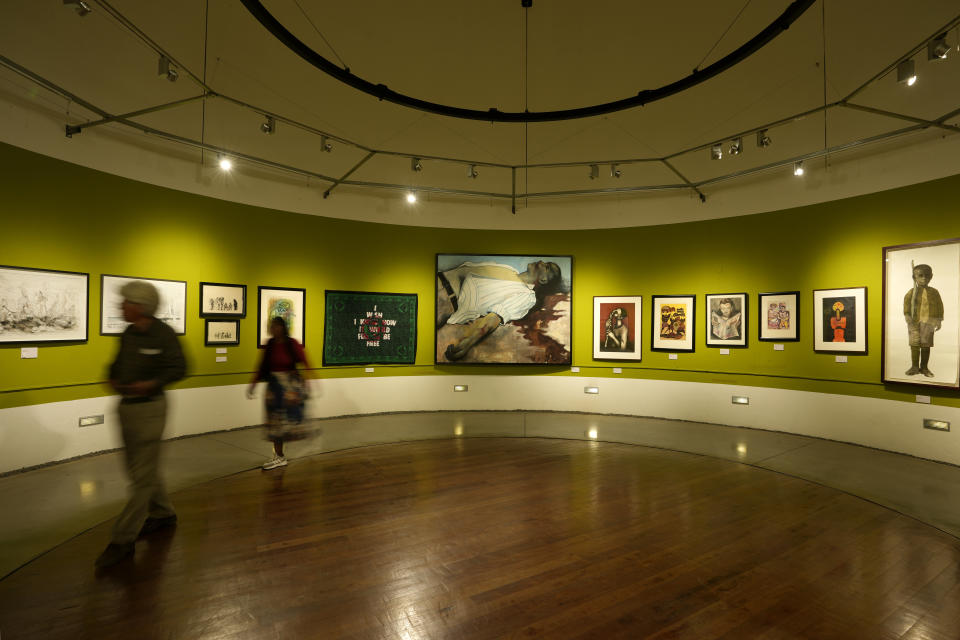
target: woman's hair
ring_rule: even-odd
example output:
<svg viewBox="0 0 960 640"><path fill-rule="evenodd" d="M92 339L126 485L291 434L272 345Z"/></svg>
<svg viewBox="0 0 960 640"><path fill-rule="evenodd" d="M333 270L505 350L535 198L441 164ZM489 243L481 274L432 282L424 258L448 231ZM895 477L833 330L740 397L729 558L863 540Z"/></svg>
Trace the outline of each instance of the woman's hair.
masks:
<svg viewBox="0 0 960 640"><path fill-rule="evenodd" d="M286 321L283 317L279 316L274 316L272 319L270 324L271 328L275 325L281 326L283 330L283 335L285 338L289 337L289 329L288 325Z"/></svg>

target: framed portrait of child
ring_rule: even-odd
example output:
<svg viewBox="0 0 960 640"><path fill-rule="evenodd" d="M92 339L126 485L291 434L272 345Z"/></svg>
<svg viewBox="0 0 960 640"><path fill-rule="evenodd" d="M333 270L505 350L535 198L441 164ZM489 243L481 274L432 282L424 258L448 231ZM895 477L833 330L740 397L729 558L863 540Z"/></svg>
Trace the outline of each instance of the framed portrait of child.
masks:
<svg viewBox="0 0 960 640"><path fill-rule="evenodd" d="M706 346L711 347L723 347L744 348L748 346L747 335L748 302L749 298L747 293L730 293L726 294L706 294L706 305L707 318L706 327Z"/></svg>
<svg viewBox="0 0 960 640"><path fill-rule="evenodd" d="M960 238L883 247L883 291L882 354L881 359L882 381L951 388L960 387L960 267Z"/></svg>

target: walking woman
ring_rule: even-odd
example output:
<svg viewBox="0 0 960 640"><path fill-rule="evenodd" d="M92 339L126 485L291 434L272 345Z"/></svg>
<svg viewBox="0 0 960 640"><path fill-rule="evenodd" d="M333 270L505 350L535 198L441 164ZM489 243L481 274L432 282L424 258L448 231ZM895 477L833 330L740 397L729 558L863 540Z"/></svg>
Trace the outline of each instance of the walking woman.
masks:
<svg viewBox="0 0 960 640"><path fill-rule="evenodd" d="M281 317L274 317L270 324L271 336L264 349L258 369L246 393L251 399L255 394L256 383L266 381L265 403L267 418L267 439L273 443L274 458L261 466L265 471L289 464L284 454L284 442L303 438L305 434L303 425L304 411L304 402L307 396L307 383L296 365L309 369L303 347L290 335L286 321Z"/></svg>

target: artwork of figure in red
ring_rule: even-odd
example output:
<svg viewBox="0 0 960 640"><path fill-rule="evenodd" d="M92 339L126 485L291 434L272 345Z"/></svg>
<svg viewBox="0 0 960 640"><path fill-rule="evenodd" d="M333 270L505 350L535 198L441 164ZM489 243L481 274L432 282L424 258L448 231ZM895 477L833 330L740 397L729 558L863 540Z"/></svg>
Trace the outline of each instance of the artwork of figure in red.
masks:
<svg viewBox="0 0 960 640"><path fill-rule="evenodd" d="M844 306L843 302L838 300L833 304L832 308L836 315L830 318L830 325L833 330L833 342L845 342L844 336L847 324L847 317L843 316Z"/></svg>
<svg viewBox="0 0 960 640"><path fill-rule="evenodd" d="M822 340L826 342L837 343L856 342L858 329L856 325L856 299L852 296L844 296L842 297L827 297L823 299L821 311L823 320Z"/></svg>

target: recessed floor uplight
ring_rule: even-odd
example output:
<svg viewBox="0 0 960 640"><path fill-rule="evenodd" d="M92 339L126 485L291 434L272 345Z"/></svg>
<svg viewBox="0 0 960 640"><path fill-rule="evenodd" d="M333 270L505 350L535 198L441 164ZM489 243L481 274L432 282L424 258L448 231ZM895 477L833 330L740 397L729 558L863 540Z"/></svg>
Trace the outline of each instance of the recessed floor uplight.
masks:
<svg viewBox="0 0 960 640"><path fill-rule="evenodd" d="M794 163L793 170L793 175L800 176L804 175L804 170L803 161L798 161Z"/></svg>
<svg viewBox="0 0 960 640"><path fill-rule="evenodd" d="M413 192L408 192L406 195L406 201L411 204L416 203L417 201L417 197L415 193Z"/></svg>
<svg viewBox="0 0 960 640"><path fill-rule="evenodd" d="M597 428L593 427L595 428L590 428L587 433L588 437L591 439L597 439L598 437L598 432Z"/></svg>

